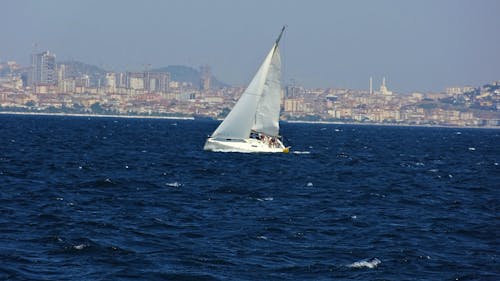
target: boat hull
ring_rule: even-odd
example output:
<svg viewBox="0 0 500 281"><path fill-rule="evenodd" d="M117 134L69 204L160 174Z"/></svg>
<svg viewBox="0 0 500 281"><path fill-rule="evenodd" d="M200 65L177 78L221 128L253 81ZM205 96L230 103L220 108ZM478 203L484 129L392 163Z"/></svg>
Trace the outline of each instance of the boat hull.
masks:
<svg viewBox="0 0 500 281"><path fill-rule="evenodd" d="M277 142L274 146L261 140L249 138L245 139L220 139L208 138L204 146L204 151L221 152L229 152L252 153L288 153L289 149L288 147L284 147L281 141L277 140Z"/></svg>

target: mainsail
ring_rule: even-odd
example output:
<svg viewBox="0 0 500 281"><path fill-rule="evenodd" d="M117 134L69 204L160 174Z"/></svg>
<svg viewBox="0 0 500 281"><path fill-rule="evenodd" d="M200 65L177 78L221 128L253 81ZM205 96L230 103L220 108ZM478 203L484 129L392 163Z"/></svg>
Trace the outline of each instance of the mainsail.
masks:
<svg viewBox="0 0 500 281"><path fill-rule="evenodd" d="M281 33L254 77L234 107L212 135L212 138L243 139L248 138L252 130L263 133L270 136L277 136L279 131L279 118L281 95L280 79L281 75L281 63L278 44L284 29L284 27Z"/></svg>
<svg viewBox="0 0 500 281"><path fill-rule="evenodd" d="M262 95L257 107L254 124L252 130L263 133L269 136L278 136L279 132L279 120L281 101L281 86L280 82L281 76L281 64L278 46L276 48L272 57L265 83L264 84Z"/></svg>

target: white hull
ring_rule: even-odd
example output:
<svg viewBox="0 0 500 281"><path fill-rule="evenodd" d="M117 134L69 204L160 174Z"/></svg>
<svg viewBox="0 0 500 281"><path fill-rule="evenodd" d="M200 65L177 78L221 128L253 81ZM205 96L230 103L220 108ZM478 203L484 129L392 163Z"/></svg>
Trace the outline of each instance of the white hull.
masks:
<svg viewBox="0 0 500 281"><path fill-rule="evenodd" d="M207 151L222 152L229 152L252 153L288 153L289 149L282 144L278 139L274 146L261 140L251 138L243 139L220 139L208 138L203 149Z"/></svg>

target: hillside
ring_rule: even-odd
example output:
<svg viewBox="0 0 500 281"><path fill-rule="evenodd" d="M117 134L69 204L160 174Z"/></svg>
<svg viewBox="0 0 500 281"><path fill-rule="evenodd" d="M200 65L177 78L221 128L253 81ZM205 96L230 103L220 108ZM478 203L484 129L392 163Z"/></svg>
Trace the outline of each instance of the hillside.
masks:
<svg viewBox="0 0 500 281"><path fill-rule="evenodd" d="M79 77L83 75L89 75L91 85L96 86L98 82L97 81L101 79L101 81L103 80L107 71L97 66L77 61L65 61L57 63L59 65L65 65L65 76L74 78Z"/></svg>
<svg viewBox="0 0 500 281"><path fill-rule="evenodd" d="M194 68L186 66L178 65L172 65L164 67L158 68L151 70L153 72L169 72L173 81L185 82L189 82L194 85L198 85L200 83L201 75L200 71ZM216 88L227 86L228 85L218 80L212 75L211 87Z"/></svg>
<svg viewBox="0 0 500 281"><path fill-rule="evenodd" d="M75 61L65 61L57 63L60 65L64 64L66 67L66 77L80 77L85 74L89 75L92 85L96 85L99 79L103 80L107 71L104 69L97 66ZM185 82L189 82L196 86L200 83L201 75L200 71L191 67L179 65L171 65L164 67L158 68L150 70L153 72L167 72L171 74L171 79L174 81ZM212 77L211 87L216 88L220 88L228 85L218 80L213 75Z"/></svg>

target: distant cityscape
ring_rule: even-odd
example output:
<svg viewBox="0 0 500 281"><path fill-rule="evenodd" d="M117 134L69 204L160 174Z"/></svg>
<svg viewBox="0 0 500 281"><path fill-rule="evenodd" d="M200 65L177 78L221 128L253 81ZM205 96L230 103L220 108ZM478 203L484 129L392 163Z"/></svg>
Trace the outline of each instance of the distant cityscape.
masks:
<svg viewBox="0 0 500 281"><path fill-rule="evenodd" d="M182 66L174 66L158 69L145 68L143 72L110 72L98 67L75 61L57 62L55 54L47 51L31 54L31 65L23 66L14 61L0 62L0 112L17 112L158 116L219 119L225 117L243 92L246 86L229 86L219 81L212 75L210 66L202 66L198 69ZM470 85L453 86L434 93L394 93L390 91L386 78L382 78L381 85L374 90L373 78L367 77L367 89L307 88L294 84L286 84L282 90L282 120L291 121L314 121L377 124L420 125L482 127L500 127L500 80L483 85Z"/></svg>

